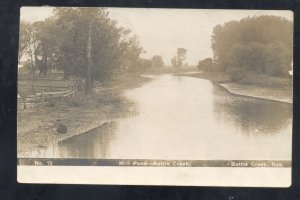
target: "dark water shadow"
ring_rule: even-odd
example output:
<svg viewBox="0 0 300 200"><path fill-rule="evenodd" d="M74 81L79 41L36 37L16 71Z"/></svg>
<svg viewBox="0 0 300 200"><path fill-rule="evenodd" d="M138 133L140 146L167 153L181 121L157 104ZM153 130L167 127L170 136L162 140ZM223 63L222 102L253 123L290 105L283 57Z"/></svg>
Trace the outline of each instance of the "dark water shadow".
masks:
<svg viewBox="0 0 300 200"><path fill-rule="evenodd" d="M61 142L58 144L59 150L61 157L76 158L84 157L86 158L90 157L91 158L100 157L105 158L109 150L110 142L114 139L115 135L115 131L117 127L117 122L109 122L111 123L106 123L100 126L85 133L78 135L66 140Z"/></svg>
<svg viewBox="0 0 300 200"><path fill-rule="evenodd" d="M213 103L215 116L217 120L224 120L229 123L233 123L237 126L240 126L244 132L249 133L255 133L259 134L263 133L270 134L275 134L290 125L292 117L292 104L284 103L273 101L254 98L245 97L237 95L233 95L227 92L222 86L214 85L213 91L214 97Z"/></svg>

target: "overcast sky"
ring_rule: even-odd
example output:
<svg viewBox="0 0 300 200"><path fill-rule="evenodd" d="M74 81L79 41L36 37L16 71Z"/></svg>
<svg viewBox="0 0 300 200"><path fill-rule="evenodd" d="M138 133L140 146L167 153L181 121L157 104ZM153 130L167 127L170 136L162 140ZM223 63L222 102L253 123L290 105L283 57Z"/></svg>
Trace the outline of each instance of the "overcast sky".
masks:
<svg viewBox="0 0 300 200"><path fill-rule="evenodd" d="M131 29L135 35L137 35L141 44L146 52L141 57L149 58L155 55L161 55L168 66L171 59L176 53L178 47L187 48L187 62L191 65L196 65L199 60L209 57L212 57L211 40L212 28L218 24L223 24L228 21L235 20L239 20L248 16L272 15L281 16L293 21L293 13L290 11L242 10L215 10L193 9L161 9L129 8L108 8L111 18L117 20L119 25ZM21 10L21 20L25 20L31 22L42 20L52 15L53 8L49 7L23 7Z"/></svg>

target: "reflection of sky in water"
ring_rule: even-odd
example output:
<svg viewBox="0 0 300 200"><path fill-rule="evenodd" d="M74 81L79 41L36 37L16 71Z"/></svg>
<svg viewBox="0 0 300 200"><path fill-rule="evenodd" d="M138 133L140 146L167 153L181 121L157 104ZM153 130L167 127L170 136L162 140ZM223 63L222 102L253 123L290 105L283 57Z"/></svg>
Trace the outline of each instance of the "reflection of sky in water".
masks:
<svg viewBox="0 0 300 200"><path fill-rule="evenodd" d="M258 159L291 159L292 111L292 106L287 104L235 96L229 94L217 85L213 85L207 80L185 77L177 77L169 75L156 76L154 80L141 87L129 91L125 94L136 103L139 114L129 117L93 130L88 133L76 136L37 155L43 157L91 157L95 158L168 159Z"/></svg>

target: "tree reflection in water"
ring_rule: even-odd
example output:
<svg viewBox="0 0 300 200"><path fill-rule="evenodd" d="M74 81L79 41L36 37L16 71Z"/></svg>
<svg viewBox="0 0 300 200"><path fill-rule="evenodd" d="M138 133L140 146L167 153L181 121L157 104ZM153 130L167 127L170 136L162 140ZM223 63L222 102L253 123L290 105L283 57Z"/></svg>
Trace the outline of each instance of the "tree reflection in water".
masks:
<svg viewBox="0 0 300 200"><path fill-rule="evenodd" d="M223 87L216 85L213 90L214 96L214 111L215 117L219 120L224 120L228 123L233 123L237 126L240 126L243 131L244 132L253 134L257 133L274 134L279 133L281 129L285 129L291 122L292 118L292 104L284 103L273 101L260 99L245 97L237 95L230 95Z"/></svg>
<svg viewBox="0 0 300 200"><path fill-rule="evenodd" d="M58 144L59 148L59 152L61 157L74 158L78 158L83 157L88 158L93 158L98 157L105 158L109 149L110 143L114 138L115 134L115 130L117 126L116 122L105 123L105 124L86 133L75 136L65 141L63 141Z"/></svg>
<svg viewBox="0 0 300 200"><path fill-rule="evenodd" d="M96 129L61 142L55 148L46 150L44 154L38 153L42 157L97 158L126 159L130 158L161 159L290 159L291 154L292 116L292 105L288 104L234 95L227 92L224 88L202 79L186 77L176 77L168 75L155 76L152 82L127 92L126 96L136 102L135 111L132 115L118 120L117 122L109 123Z"/></svg>

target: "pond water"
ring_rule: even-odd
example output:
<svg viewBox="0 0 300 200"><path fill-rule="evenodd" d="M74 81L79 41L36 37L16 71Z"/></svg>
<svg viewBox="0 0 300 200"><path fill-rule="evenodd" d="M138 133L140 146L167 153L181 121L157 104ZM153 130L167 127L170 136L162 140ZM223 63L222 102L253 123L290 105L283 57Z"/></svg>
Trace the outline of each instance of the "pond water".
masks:
<svg viewBox="0 0 300 200"><path fill-rule="evenodd" d="M129 90L124 94L135 103L136 113L127 117L92 130L64 141L44 151L39 151L37 157L94 158L117 159L193 159L198 160L231 159L244 160L242 159L291 160L292 130L292 108L291 104L231 95L221 87L203 79L168 75L151 76L152 80L141 87Z"/></svg>

